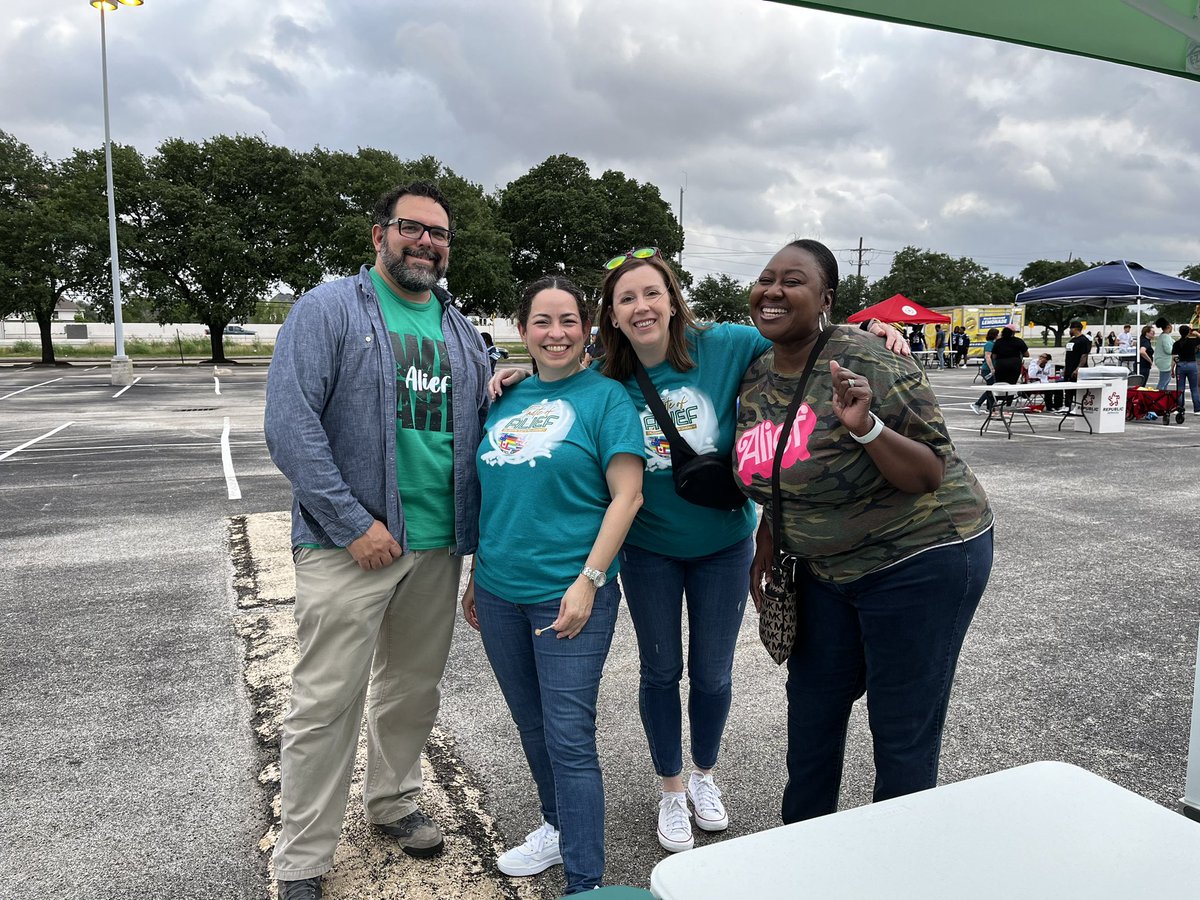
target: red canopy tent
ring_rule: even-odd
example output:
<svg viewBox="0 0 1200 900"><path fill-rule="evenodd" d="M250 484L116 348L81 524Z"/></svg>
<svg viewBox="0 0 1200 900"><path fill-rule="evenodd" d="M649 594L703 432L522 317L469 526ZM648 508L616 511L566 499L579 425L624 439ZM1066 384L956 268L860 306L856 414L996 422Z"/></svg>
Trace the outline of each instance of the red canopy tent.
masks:
<svg viewBox="0 0 1200 900"><path fill-rule="evenodd" d="M928 309L912 301L900 294L895 294L886 300L852 315L846 320L851 323L856 323L876 319L889 323L930 324L934 323L947 324L951 322L951 317Z"/></svg>

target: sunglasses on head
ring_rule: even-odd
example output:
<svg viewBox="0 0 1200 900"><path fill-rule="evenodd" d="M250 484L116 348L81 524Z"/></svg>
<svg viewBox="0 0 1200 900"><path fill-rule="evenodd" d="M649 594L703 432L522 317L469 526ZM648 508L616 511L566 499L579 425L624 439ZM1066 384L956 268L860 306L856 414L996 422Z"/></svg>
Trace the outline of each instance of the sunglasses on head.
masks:
<svg viewBox="0 0 1200 900"><path fill-rule="evenodd" d="M605 264L604 268L609 271L616 269L632 258L641 260L648 259L655 257L661 257L661 253L657 247L644 247L632 250L611 259Z"/></svg>

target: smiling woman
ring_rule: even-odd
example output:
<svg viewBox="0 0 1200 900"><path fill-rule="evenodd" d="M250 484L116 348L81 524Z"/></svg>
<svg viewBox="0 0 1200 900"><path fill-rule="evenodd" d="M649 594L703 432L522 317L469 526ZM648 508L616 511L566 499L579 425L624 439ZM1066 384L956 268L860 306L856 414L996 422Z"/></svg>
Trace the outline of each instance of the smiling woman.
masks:
<svg viewBox="0 0 1200 900"><path fill-rule="evenodd" d="M568 894L598 887L604 870L604 797L595 736L599 682L615 628L619 594L614 579L622 563L616 554L642 501L641 429L633 406L620 385L579 364L589 323L582 292L568 279L549 275L528 286L518 307L519 331L538 367L536 375L506 392L491 408L476 462L481 486L480 543L462 605L466 621L477 630L518 730L539 797L543 823L496 862L507 876L530 876L562 863Z"/></svg>
<svg viewBox="0 0 1200 900"><path fill-rule="evenodd" d="M829 328L826 322L836 300L837 264L828 247L805 239L787 245L771 259L750 292L752 321L773 347L750 367L741 383L736 450L738 477L747 496L765 507L751 571L751 591L757 605L767 602L803 604L802 628L788 639L788 781L783 800L783 821L792 822L836 811L846 727L854 699L867 692L877 772L874 799L882 800L934 786L946 708L958 653L990 572L992 515L982 487L957 455L928 382L913 360L888 354L863 332Z"/></svg>

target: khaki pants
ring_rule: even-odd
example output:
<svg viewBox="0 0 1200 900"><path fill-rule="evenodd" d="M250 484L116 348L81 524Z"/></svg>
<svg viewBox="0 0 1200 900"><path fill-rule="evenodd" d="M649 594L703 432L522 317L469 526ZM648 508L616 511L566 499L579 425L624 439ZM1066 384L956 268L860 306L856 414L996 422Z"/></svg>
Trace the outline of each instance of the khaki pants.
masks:
<svg viewBox="0 0 1200 900"><path fill-rule="evenodd" d="M290 710L283 722L281 749L281 829L273 857L275 877L286 880L309 878L329 872L341 832L364 707L366 701L368 754L364 794L367 821L388 824L414 811L422 783L420 755L434 723L440 700L439 685L450 650L462 561L445 549L411 551L381 570L362 571L347 551L301 548L296 551L296 621L300 656L293 672Z"/></svg>

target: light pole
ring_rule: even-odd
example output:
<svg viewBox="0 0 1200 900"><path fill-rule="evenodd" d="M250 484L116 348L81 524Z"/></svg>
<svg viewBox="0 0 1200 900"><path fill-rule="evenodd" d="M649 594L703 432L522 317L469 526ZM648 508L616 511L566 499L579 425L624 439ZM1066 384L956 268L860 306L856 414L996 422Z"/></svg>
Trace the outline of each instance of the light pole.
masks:
<svg viewBox="0 0 1200 900"><path fill-rule="evenodd" d="M115 351L111 364L111 383L115 385L126 385L132 382L132 362L125 354L124 344L121 294L112 163L109 111L105 20L106 12L116 11L119 7L110 0L90 0L90 5L100 11L102 59L102 79L105 143L105 159L113 303ZM118 0L122 4L135 7L143 4L144 0Z"/></svg>

